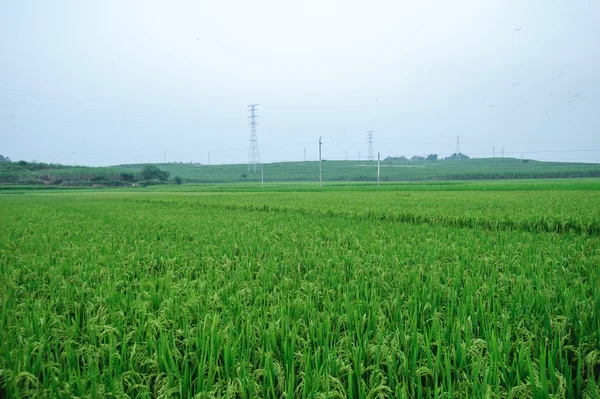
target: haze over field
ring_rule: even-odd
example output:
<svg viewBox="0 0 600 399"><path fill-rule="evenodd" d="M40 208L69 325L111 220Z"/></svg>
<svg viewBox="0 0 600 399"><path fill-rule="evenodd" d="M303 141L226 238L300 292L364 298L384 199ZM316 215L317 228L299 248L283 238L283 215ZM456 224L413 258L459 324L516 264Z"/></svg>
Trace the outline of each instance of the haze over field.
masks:
<svg viewBox="0 0 600 399"><path fill-rule="evenodd" d="M461 152L477 157L499 156L503 146L506 156L548 160L600 162L600 25L600 1L529 0L387 1L246 1L192 2L126 1L79 2L74 1L3 1L0 10L0 154L19 160L89 165L154 162L171 161L194 161L206 163L209 150L212 163L245 163L248 155L247 104L259 104L258 144L263 162L304 160L304 147L309 161L318 158L318 137L323 136L323 157L329 159L367 157L366 130L375 130L374 150L382 152L382 157L431 153L450 155L456 150L456 135L460 135Z"/></svg>

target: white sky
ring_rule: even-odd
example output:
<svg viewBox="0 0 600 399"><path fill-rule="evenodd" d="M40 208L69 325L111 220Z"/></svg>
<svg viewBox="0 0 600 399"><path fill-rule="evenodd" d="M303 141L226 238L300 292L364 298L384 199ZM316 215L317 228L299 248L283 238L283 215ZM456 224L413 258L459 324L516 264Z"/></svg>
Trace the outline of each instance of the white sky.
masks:
<svg viewBox="0 0 600 399"><path fill-rule="evenodd" d="M367 158L366 130L375 130L375 148L383 157L435 153L446 156L456 150L456 135L460 135L461 152L477 157L492 156L492 147L505 148L505 155L546 160L600 161L600 2L580 0L333 1L325 0L285 1L91 1L21 1L0 3L0 153L13 159L92 165L152 162L166 160L206 162L210 150L212 163L246 163L248 156L247 104L258 103L258 140L262 162L303 160L305 147L308 160L318 158L318 138L323 137L323 155L325 159Z"/></svg>

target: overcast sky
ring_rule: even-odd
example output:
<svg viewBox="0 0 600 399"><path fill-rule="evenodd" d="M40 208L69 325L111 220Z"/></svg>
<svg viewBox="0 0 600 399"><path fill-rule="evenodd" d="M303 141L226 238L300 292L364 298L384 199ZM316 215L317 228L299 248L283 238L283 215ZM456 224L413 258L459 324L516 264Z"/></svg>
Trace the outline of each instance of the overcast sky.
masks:
<svg viewBox="0 0 600 399"><path fill-rule="evenodd" d="M367 130L375 130L374 150L383 157L435 153L445 156L456 151L456 135L460 135L460 152L477 157L499 156L503 146L505 155L545 160L600 161L600 0L402 0L388 1L320 0L80 1L2 1L0 11L0 153L13 159L85 165L162 162L166 151L167 161L192 161L207 163L210 150L212 163L246 163L248 158L249 133L247 104L258 104L258 140L262 162L297 160L318 158L318 138L322 135L324 159L364 159L368 156Z"/></svg>

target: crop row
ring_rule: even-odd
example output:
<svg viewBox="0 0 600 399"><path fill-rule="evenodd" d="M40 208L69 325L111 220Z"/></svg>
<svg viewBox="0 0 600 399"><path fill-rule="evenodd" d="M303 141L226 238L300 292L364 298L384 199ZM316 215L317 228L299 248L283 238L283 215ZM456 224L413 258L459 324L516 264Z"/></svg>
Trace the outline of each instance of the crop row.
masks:
<svg viewBox="0 0 600 399"><path fill-rule="evenodd" d="M335 193L299 193L272 195L249 194L227 195L186 194L170 195L119 195L110 199L117 201L147 202L169 206L201 207L210 212L210 208L248 211L293 213L326 217L343 217L358 220L379 220L391 222L436 225L460 228L476 228L490 230L524 231L541 233L546 232L564 234L570 233L597 236L600 232L600 196L594 192L564 192L561 197L554 193L547 197L537 192L485 193L413 193L401 195L397 193L355 193L345 193L341 198ZM303 200L289 200L301 196Z"/></svg>

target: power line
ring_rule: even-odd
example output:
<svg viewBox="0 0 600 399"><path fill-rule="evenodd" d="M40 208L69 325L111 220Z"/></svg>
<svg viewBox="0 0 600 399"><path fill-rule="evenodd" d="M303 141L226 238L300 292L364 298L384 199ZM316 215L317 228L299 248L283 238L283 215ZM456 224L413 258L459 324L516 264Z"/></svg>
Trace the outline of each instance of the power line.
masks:
<svg viewBox="0 0 600 399"><path fill-rule="evenodd" d="M12 120L42 120L60 122L73 123L96 124L100 123L127 124L131 123L136 124L148 125L156 127L168 127L187 128L191 129L195 128L214 129L238 129L240 126L213 126L201 125L192 123L188 124L179 124L159 122L144 120L124 119L84 119L69 117L46 116L40 115L29 115L10 113L0 113L0 118Z"/></svg>
<svg viewBox="0 0 600 399"><path fill-rule="evenodd" d="M194 108L179 107L159 104L142 103L127 101L114 101L103 100L91 97L87 97L52 93L19 89L9 88L6 91L13 95L24 96L47 98L52 98L60 100L74 100L79 102L83 101L92 102L100 104L108 104L112 105L116 104L122 106L136 107L157 108L167 109L180 111L193 112L198 110Z"/></svg>
<svg viewBox="0 0 600 399"><path fill-rule="evenodd" d="M595 161L593 164L600 163L600 155L596 156L589 156L585 157L579 156L574 157L572 156L560 157L560 160L549 160L543 162L560 162ZM137 157L145 157L161 159L164 155L164 152L144 153L137 150L135 151L115 151L118 153L125 154L129 153L136 154ZM84 160L91 160L112 159L112 156L78 156L75 158L78 162ZM264 163L295 162L301 162L302 159L282 159L272 159ZM51 163L60 160L73 160L73 156L64 156L54 157L53 155L52 160L45 161ZM169 152L171 159L175 159L177 155L193 156L192 152L183 153L181 152ZM600 149L591 150L575 150L553 151L548 151L554 153L584 151L595 151L600 152ZM341 161L347 159L343 157L327 157L327 160L334 161L338 160ZM514 154L518 155L536 152L535 150L530 152L515 152ZM239 164L244 162L240 162L236 162L222 163L225 164ZM518 165L508 164L505 166L515 167L519 167ZM490 153L482 153L480 154L472 154L475 155L487 155ZM444 157L452 154L442 154L439 156ZM182 163L186 164L190 162L186 161ZM180 163L176 161L170 161L176 163ZM364 163L364 167L369 164ZM387 165L382 164L382 168ZM112 164L114 167L116 164Z"/></svg>

